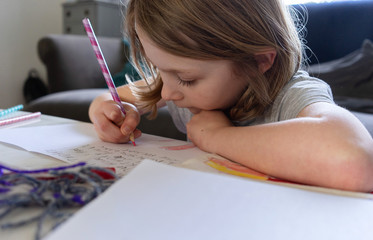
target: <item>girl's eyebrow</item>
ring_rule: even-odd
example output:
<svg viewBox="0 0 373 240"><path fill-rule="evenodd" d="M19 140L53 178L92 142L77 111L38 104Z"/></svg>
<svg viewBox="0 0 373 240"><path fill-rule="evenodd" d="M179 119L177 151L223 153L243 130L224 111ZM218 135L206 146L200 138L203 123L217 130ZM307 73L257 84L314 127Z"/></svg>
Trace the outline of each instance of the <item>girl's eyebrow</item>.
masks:
<svg viewBox="0 0 373 240"><path fill-rule="evenodd" d="M198 71L198 69L186 69L178 68L180 69L174 68L161 68L155 65L155 67L162 71L172 73L192 73Z"/></svg>
<svg viewBox="0 0 373 240"><path fill-rule="evenodd" d="M156 68L160 70L165 72L176 73L192 72L193 72L193 70L187 69L181 69L171 68L167 68L159 67L158 65L154 64L155 63L148 58L148 61Z"/></svg>

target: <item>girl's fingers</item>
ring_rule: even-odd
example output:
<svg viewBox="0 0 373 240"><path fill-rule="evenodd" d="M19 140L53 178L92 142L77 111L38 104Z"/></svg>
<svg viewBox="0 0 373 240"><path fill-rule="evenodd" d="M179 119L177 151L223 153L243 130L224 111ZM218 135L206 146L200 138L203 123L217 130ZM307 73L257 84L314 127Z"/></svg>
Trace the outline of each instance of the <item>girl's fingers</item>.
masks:
<svg viewBox="0 0 373 240"><path fill-rule="evenodd" d="M115 125L120 126L121 126L124 120L125 115L123 114L119 105L115 104L112 104L107 107L105 107L103 111L104 111L104 115L105 115L107 119L114 123Z"/></svg>
<svg viewBox="0 0 373 240"><path fill-rule="evenodd" d="M107 142L118 143L125 143L129 141L129 136L133 133L135 138L141 137L141 131L136 128L140 120L140 116L135 106L127 103L122 103L126 111L126 115L122 113L120 106L113 101L108 101L101 106L101 114L96 114L92 119L98 135L100 139Z"/></svg>
<svg viewBox="0 0 373 240"><path fill-rule="evenodd" d="M128 135L128 136L135 131L140 121L140 115L137 109L132 105L127 105L126 110L126 115L123 122L121 126L121 131L123 135Z"/></svg>
<svg viewBox="0 0 373 240"><path fill-rule="evenodd" d="M98 135L101 140L108 142L118 143L122 143L126 141L126 136L125 136L121 133L120 128L111 121L104 117L103 119L99 120L97 124L94 124L94 126Z"/></svg>

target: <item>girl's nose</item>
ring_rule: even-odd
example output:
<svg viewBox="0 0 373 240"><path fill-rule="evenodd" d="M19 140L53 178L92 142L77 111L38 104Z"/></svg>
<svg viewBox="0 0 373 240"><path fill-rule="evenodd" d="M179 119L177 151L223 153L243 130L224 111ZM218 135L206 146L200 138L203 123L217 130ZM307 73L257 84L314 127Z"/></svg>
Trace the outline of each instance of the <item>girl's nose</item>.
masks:
<svg viewBox="0 0 373 240"><path fill-rule="evenodd" d="M175 101L180 100L184 97L183 96L182 92L178 89L178 85L176 81L174 82L177 84L168 84L164 82L163 81L163 86L161 92L161 97L166 101Z"/></svg>

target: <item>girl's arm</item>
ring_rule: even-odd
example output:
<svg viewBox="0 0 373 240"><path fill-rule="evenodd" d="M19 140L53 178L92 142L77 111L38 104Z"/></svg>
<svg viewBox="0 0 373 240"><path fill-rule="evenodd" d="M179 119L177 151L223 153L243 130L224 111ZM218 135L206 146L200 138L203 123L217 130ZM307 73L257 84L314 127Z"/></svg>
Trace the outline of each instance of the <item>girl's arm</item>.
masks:
<svg viewBox="0 0 373 240"><path fill-rule="evenodd" d="M315 103L308 106L301 111L297 118L285 121L248 127L233 127L223 113L204 111L194 116L188 125L188 137L199 147L204 150L215 153L259 171L280 178L307 184L356 191L373 191L373 139L362 124L349 112L337 106L327 103Z"/></svg>
<svg viewBox="0 0 373 240"><path fill-rule="evenodd" d="M123 115L118 104L113 101L109 92L101 95L94 99L91 104L89 110L89 115L90 119L94 125L97 133L101 140L116 143L124 143L129 141L129 137L132 131L137 139L142 133L136 128L140 121L140 115L146 112L136 106L136 98L132 93L128 85L124 85L117 88L118 94L126 111L126 116ZM137 85L146 85L145 81L141 80L133 83ZM160 102L158 106L162 106L164 104Z"/></svg>

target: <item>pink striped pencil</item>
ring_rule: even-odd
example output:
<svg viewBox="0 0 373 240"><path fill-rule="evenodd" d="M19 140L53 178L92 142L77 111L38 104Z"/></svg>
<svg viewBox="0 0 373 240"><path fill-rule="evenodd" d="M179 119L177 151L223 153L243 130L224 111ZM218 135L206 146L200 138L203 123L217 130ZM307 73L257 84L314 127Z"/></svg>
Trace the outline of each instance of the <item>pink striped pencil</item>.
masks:
<svg viewBox="0 0 373 240"><path fill-rule="evenodd" d="M85 17L82 21L85 29L90 41L101 69L107 85L114 101L119 105L123 114L126 115L126 112L122 104L118 94L114 83L110 72L104 57L101 50L100 46L98 42L95 34L89 19ZM134 146L136 146L135 142L134 135L135 134L131 133L130 138L131 141Z"/></svg>
<svg viewBox="0 0 373 240"><path fill-rule="evenodd" d="M42 115L41 114L40 112L34 112L36 113L32 113L19 116L6 119L2 120L0 120L0 126L4 126L7 125L24 121L33 119L38 118Z"/></svg>

